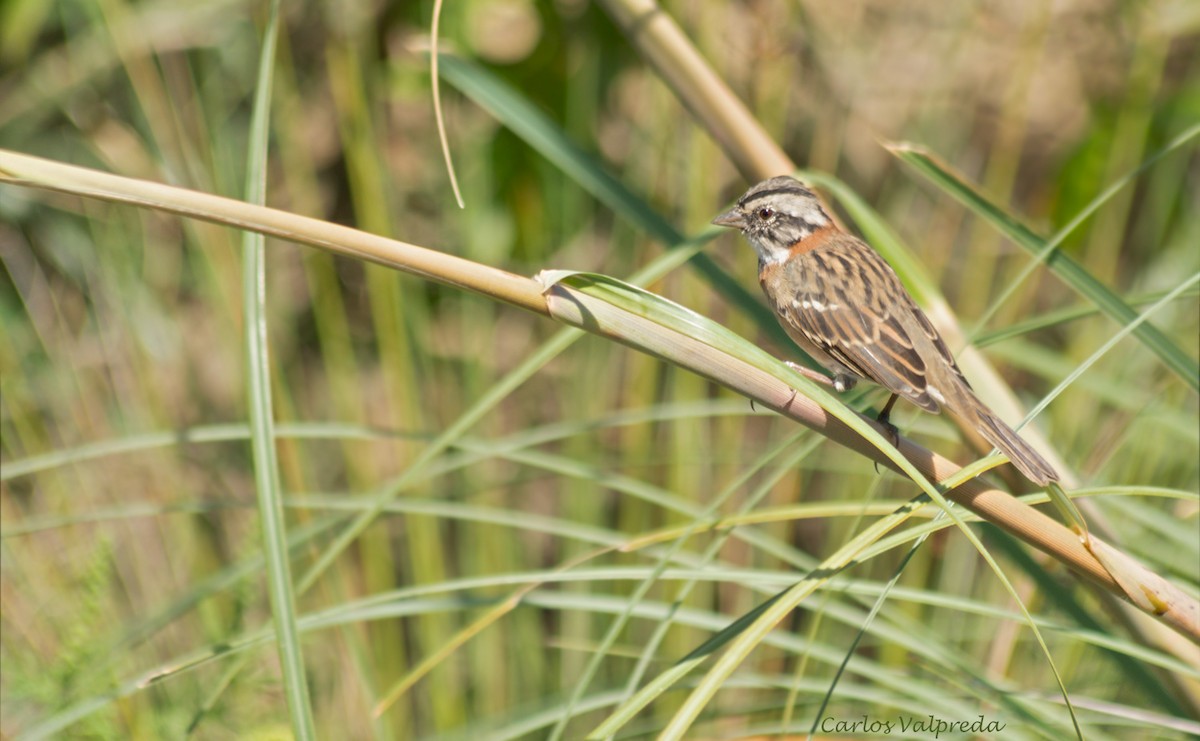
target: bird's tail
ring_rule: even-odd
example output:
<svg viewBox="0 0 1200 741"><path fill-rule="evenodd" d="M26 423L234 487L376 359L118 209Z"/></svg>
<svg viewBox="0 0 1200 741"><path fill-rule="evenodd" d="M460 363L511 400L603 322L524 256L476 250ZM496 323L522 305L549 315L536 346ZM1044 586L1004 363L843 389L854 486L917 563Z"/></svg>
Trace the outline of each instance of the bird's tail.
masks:
<svg viewBox="0 0 1200 741"><path fill-rule="evenodd" d="M972 394L968 392L971 402L968 412L969 418L976 423L975 428L985 439L1005 454L1016 468L1026 477L1041 487L1059 478L1053 467L1012 429Z"/></svg>

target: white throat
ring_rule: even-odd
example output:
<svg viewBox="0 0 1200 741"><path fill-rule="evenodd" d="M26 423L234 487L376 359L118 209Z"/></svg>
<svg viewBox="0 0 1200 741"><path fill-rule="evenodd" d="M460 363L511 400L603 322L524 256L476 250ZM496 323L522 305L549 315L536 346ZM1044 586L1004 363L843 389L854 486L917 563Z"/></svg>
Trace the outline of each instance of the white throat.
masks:
<svg viewBox="0 0 1200 741"><path fill-rule="evenodd" d="M756 238L750 238L749 240L758 256L760 266L774 265L786 261L790 255L790 248L780 246L772 243L768 240L764 240Z"/></svg>

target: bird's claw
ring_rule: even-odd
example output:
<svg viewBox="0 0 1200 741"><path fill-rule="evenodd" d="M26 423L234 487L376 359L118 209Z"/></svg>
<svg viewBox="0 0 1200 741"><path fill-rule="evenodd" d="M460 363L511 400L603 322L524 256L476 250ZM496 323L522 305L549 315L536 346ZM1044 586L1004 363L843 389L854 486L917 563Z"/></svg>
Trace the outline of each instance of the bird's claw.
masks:
<svg viewBox="0 0 1200 741"><path fill-rule="evenodd" d="M898 447L900 439L898 428L890 422L890 413L897 399L897 395L893 394L875 419L883 428L893 447ZM879 466L877 461L875 467L876 473L879 473Z"/></svg>

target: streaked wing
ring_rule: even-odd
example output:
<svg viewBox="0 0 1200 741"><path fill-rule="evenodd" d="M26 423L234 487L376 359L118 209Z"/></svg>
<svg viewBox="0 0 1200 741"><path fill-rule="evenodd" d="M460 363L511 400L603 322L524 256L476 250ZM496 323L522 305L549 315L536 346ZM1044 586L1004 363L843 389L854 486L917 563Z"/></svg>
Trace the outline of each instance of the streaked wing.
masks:
<svg viewBox="0 0 1200 741"><path fill-rule="evenodd" d="M906 291L904 295L906 302L924 333L931 341L943 360L947 363L962 382L970 389L970 385L960 370L953 355L925 313L915 303Z"/></svg>
<svg viewBox="0 0 1200 741"><path fill-rule="evenodd" d="M831 238L816 249L792 261L788 268L801 271L790 284L803 287L784 308L794 323L815 345L853 372L902 396L928 411L937 412L940 404L928 392L927 367L919 348L929 346L928 342L914 342L913 332L927 335L952 366L953 360L933 328L908 296L891 267L876 253L855 237L840 234Z"/></svg>

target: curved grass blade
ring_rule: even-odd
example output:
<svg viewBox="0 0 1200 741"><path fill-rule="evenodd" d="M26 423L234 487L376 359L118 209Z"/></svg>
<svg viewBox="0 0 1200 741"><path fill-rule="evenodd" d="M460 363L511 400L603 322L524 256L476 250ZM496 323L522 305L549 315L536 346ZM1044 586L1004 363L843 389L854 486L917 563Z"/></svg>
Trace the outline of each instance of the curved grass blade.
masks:
<svg viewBox="0 0 1200 741"><path fill-rule="evenodd" d="M1047 240L1044 250L1048 251L1058 247L1063 241L1107 202L1141 173L1169 154L1200 134L1200 125L1195 125L1178 136L1157 152L1144 160L1141 164L1112 183L1096 196L1067 223ZM1013 280L1009 282L1003 291L979 317L971 334L976 336L1007 300L1011 298L1025 281L1036 269L1043 259L1039 253L1038 259L1027 264Z"/></svg>
<svg viewBox="0 0 1200 741"><path fill-rule="evenodd" d="M1045 262L1047 266L1069 286L1094 303L1106 314L1123 326L1133 324L1139 316L1136 311L1071 257L1037 234L988 198L962 176L925 149L911 144L900 143L887 146L890 151L944 191L993 224L1006 236ZM1180 347L1153 325L1143 322L1134 331L1135 336L1162 360L1167 367L1194 390L1200 391L1200 363L1188 356Z"/></svg>
<svg viewBox="0 0 1200 741"><path fill-rule="evenodd" d="M844 545L824 562L823 566L784 592L742 632L731 638L729 647L716 661L672 718L658 738L666 740L681 739L750 652L766 639L779 623L830 576L830 572L837 573L851 564L865 545L877 539L908 517L912 508L911 504L873 524L860 535ZM1034 618L990 553L950 508L944 508L943 512L958 527L977 550L1015 601L1040 648L1059 686L1077 738L1083 738L1081 729L1064 682ZM979 473L973 469L985 463L980 461L956 473L945 482L945 488L951 488ZM703 659L699 657L691 660L688 670ZM939 493L935 498L944 505Z"/></svg>
<svg viewBox="0 0 1200 741"><path fill-rule="evenodd" d="M599 159L572 141L562 129L534 106L517 90L482 67L460 57L449 54L439 54L439 72L449 82L483 108L603 204L667 247L678 247L687 241L680 233L608 171ZM706 254L696 253L689 262L725 299L753 318L761 331L770 336L780 348L790 348L794 346L764 304L742 285L733 279ZM708 233L714 235L720 232L715 228Z"/></svg>
<svg viewBox="0 0 1200 741"><path fill-rule="evenodd" d="M685 677L716 652L732 643L731 650L750 637L752 646L760 643L774 626L794 609L796 605L848 565L862 548L874 542L907 519L914 509L910 504L874 523L852 540L826 559L804 579L784 589L729 624L668 669L662 672L635 694L617 707L615 711L588 735L588 739L610 738L643 709ZM684 732L712 696L695 690L663 733L663 737L674 737ZM733 660L740 664L742 656L738 655ZM728 651L721 659L730 659Z"/></svg>
<svg viewBox="0 0 1200 741"><path fill-rule="evenodd" d="M975 346L981 348L1036 331L1058 326L1096 315L1101 312L1094 304L1088 303L1047 312L1007 326L977 334L973 342ZM1168 294L1168 289L1154 292L1136 294L1124 299L1130 306L1138 307L1155 302ZM1179 294L1176 299L1195 299L1200 297L1200 290L1191 289Z"/></svg>
<svg viewBox="0 0 1200 741"><path fill-rule="evenodd" d="M316 738L302 655L287 545L286 520L275 448L266 320L264 235L247 230L243 235L243 298L249 408L255 483L272 615L287 704L295 737L306 741ZM272 0L261 53L251 126L246 191L247 201L259 204L265 203L271 91L271 73L278 30L279 0Z"/></svg>

